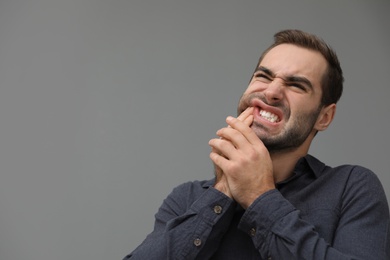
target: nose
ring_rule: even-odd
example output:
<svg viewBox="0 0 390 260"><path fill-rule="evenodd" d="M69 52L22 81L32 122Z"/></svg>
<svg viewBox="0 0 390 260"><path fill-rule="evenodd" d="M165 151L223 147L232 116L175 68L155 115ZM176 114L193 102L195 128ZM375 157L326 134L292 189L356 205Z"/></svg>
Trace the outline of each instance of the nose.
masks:
<svg viewBox="0 0 390 260"><path fill-rule="evenodd" d="M279 101L283 99L283 92L284 82L283 84L282 80L274 79L267 87L264 91L264 95L269 103L271 103Z"/></svg>

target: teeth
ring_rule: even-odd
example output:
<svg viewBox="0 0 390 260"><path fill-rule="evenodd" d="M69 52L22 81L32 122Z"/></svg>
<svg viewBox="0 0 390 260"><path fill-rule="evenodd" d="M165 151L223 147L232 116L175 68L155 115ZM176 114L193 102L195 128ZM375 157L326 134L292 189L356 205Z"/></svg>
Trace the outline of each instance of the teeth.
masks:
<svg viewBox="0 0 390 260"><path fill-rule="evenodd" d="M279 117L276 115L267 111L261 110L260 111L260 115L265 119L269 121L275 123L273 122L277 122L279 121Z"/></svg>

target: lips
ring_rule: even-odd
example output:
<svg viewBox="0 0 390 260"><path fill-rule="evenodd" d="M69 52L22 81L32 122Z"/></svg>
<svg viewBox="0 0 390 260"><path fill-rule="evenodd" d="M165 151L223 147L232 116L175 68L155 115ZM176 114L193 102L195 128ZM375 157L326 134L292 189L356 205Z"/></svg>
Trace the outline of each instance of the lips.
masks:
<svg viewBox="0 0 390 260"><path fill-rule="evenodd" d="M250 103L250 106L254 107L254 118L264 122L264 121L271 124L276 124L280 122L283 118L283 112L280 108L273 106L268 105L261 100L257 99L253 99Z"/></svg>

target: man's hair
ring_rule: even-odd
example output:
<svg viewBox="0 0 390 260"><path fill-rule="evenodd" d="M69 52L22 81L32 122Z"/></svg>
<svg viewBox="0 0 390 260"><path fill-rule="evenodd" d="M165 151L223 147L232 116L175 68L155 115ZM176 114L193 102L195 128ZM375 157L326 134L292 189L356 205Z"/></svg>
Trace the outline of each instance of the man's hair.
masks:
<svg viewBox="0 0 390 260"><path fill-rule="evenodd" d="M341 96L343 91L343 82L344 80L342 70L339 61L335 52L325 41L315 35L298 30L284 30L274 34L274 43L263 52L255 69L257 69L265 55L273 48L281 44L291 44L319 52L327 60L328 66L321 82L322 94L321 105L326 106L333 103L337 103Z"/></svg>

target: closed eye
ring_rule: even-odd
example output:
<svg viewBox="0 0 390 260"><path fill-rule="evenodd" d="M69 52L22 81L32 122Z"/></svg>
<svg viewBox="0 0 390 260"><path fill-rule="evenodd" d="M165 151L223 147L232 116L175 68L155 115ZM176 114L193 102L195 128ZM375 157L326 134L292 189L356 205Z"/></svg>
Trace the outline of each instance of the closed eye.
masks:
<svg viewBox="0 0 390 260"><path fill-rule="evenodd" d="M285 78L286 84L287 85L301 90L307 92L313 89L313 87L310 81L307 79L303 77L297 76L289 76Z"/></svg>
<svg viewBox="0 0 390 260"><path fill-rule="evenodd" d="M306 89L303 85L294 83L290 84L287 84L291 87L298 88L298 89L306 91Z"/></svg>
<svg viewBox="0 0 390 260"><path fill-rule="evenodd" d="M267 82L272 81L271 77L268 75L262 72L258 72L254 74L254 78L258 79L264 82Z"/></svg>

